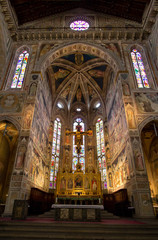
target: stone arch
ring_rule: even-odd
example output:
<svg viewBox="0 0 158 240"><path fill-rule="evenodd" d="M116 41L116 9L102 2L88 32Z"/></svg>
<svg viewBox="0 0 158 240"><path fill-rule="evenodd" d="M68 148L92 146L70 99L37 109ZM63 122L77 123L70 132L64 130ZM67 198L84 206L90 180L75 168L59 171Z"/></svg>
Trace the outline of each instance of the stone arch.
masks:
<svg viewBox="0 0 158 240"><path fill-rule="evenodd" d="M57 115L61 117L62 118L65 118L63 117L66 113L67 115L68 109L67 103L65 99L59 96L60 97L57 97L53 105L53 108L52 113L56 113L55 117ZM63 106L64 107L60 109L60 107L59 109L57 105L58 103L58 102L62 104ZM64 119L61 120L64 122L65 122ZM53 118L55 121L54 115Z"/></svg>
<svg viewBox="0 0 158 240"><path fill-rule="evenodd" d="M97 125L95 125L98 119L101 118L103 122L103 126L104 124L104 120L102 115L100 114L99 114L96 116L95 117L93 120L93 125L95 126Z"/></svg>
<svg viewBox="0 0 158 240"><path fill-rule="evenodd" d="M71 118L71 124L70 122L72 129L73 127L73 125L75 121L77 118L81 118L84 124L85 128L87 127L87 122L86 117L85 117L79 113L77 114Z"/></svg>
<svg viewBox="0 0 158 240"><path fill-rule="evenodd" d="M16 161L17 150L19 137L19 131L20 127L16 124L12 123L15 122L9 118L5 117L1 117L0 120L0 197L3 203L5 204L6 200L6 198L9 192L9 188L11 177Z"/></svg>
<svg viewBox="0 0 158 240"><path fill-rule="evenodd" d="M106 61L113 69L113 70L117 72L123 70L124 68L124 67L119 58L115 56L107 49L101 46L100 46L93 44L88 44L84 42L82 43L71 43L65 44L58 46L49 52L44 56L39 61L36 66L35 70L39 72L41 68L42 73L44 73L48 66L56 59L68 54L71 54L79 50L86 53L88 52L90 54L95 55Z"/></svg>
<svg viewBox="0 0 158 240"><path fill-rule="evenodd" d="M154 120L158 121L158 116L150 116L146 118L138 125L139 134L141 135L142 130L145 126L146 125L150 122L152 121L156 121Z"/></svg>
<svg viewBox="0 0 158 240"><path fill-rule="evenodd" d="M158 195L158 118L153 118L155 119L150 119L150 121L146 121L141 130L141 138L142 146L145 162L146 169L149 181L149 185L151 194L151 197L154 198Z"/></svg>
<svg viewBox="0 0 158 240"><path fill-rule="evenodd" d="M0 116L0 122L5 121L11 122L16 128L18 131L20 136L21 127L20 123L14 118L9 116Z"/></svg>

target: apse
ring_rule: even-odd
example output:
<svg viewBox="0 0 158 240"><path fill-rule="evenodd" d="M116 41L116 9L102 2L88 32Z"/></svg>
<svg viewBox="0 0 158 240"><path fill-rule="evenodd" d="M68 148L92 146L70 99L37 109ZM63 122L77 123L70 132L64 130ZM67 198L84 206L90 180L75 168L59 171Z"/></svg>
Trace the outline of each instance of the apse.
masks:
<svg viewBox="0 0 158 240"><path fill-rule="evenodd" d="M5 203L8 195L9 185L10 179L11 181L11 176L15 160L15 156L17 148L18 131L14 125L11 122L7 121L1 121L0 124L0 169L0 197L2 202ZM16 162L16 165L20 164L18 163L20 162Z"/></svg>

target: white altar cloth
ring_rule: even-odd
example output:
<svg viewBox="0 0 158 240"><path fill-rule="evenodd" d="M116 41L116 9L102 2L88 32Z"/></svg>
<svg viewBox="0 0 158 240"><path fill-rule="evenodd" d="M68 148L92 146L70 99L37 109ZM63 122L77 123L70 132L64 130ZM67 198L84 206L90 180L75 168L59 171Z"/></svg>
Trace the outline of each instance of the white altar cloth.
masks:
<svg viewBox="0 0 158 240"><path fill-rule="evenodd" d="M67 209L70 208L68 209L72 208L79 209L77 208L86 209L102 209L100 210L104 209L104 206L102 205L78 205L64 204L54 204L50 207L53 208L59 208L57 209L62 208L62 209L65 208Z"/></svg>

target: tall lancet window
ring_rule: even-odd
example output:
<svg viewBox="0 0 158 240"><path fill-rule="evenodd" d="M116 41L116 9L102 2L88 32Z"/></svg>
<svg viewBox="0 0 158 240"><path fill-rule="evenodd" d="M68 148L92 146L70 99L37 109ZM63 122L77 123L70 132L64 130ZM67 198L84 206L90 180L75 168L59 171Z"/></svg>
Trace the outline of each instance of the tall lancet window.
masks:
<svg viewBox="0 0 158 240"><path fill-rule="evenodd" d="M20 88L18 89L22 88L22 86L23 82L26 69L29 55L29 54L26 50L24 51L19 55L15 71L11 86L11 88Z"/></svg>
<svg viewBox="0 0 158 240"><path fill-rule="evenodd" d="M134 48L131 52L131 56L133 64L134 69L137 82L138 88L150 88L147 77L145 70L144 64L143 63L141 54L135 49Z"/></svg>
<svg viewBox="0 0 158 240"><path fill-rule="evenodd" d="M52 189L56 189L56 180L59 164L60 149L61 133L61 123L59 118L56 118L55 122L54 123L54 131L53 135L52 152L51 166L50 177L50 188Z"/></svg>
<svg viewBox="0 0 158 240"><path fill-rule="evenodd" d="M101 173L101 177L102 183L103 188L106 189L107 187L107 181L106 166L105 149L104 140L103 123L102 119L100 118L98 118L96 125L96 134L97 146L97 150L98 166Z"/></svg>
<svg viewBox="0 0 158 240"><path fill-rule="evenodd" d="M85 138L83 135L83 144L81 146L81 153L79 155L79 162L81 163L83 172L85 172ZM78 160L78 156L75 143L75 136L73 136L73 154L72 169L74 172L76 169L76 165ZM76 131L76 127L78 124L81 125L81 132L85 130L84 122L83 122L81 118L77 118L74 122L73 125L73 129L74 133Z"/></svg>

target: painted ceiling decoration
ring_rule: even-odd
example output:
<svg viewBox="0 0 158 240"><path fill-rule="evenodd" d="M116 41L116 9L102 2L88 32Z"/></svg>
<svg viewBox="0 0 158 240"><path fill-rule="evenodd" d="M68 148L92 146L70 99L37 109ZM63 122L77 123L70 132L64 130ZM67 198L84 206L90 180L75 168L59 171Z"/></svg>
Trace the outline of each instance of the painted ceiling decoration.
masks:
<svg viewBox="0 0 158 240"><path fill-rule="evenodd" d="M122 18L139 22L140 23L142 22L143 14L146 8L152 0L123 1L113 0L81 0L75 1L69 0L65 1L61 0L56 1L54 0L38 0L34 1L26 0L10 0L10 2L17 16L18 21L19 25L32 21L47 17L53 14L58 14L71 10L80 8L95 11L101 13L119 17Z"/></svg>
<svg viewBox="0 0 158 240"><path fill-rule="evenodd" d="M59 58L55 61L52 64L47 70L49 83L52 88L52 94L58 99L63 98L67 103L70 108L72 104L77 103L80 105L87 104L90 108L91 102L95 99L100 99L104 96L105 92L105 87L109 81L110 73L111 66L106 63L100 58L93 55L88 54L77 51L73 54L68 54Z"/></svg>
<svg viewBox="0 0 158 240"><path fill-rule="evenodd" d="M102 65L104 66L101 66L93 68L92 69L88 71L88 74L94 79L101 89L103 89L103 84L104 78L106 67L106 65Z"/></svg>
<svg viewBox="0 0 158 240"><path fill-rule="evenodd" d="M95 90L88 84L87 83L89 97L89 101L90 101L97 96L97 94Z"/></svg>
<svg viewBox="0 0 158 240"><path fill-rule="evenodd" d="M62 97L68 101L70 91L71 87L71 84L69 84L64 90L61 94L61 98Z"/></svg>
<svg viewBox="0 0 158 240"><path fill-rule="evenodd" d="M59 86L70 73L70 71L63 67L57 66L52 65L54 66L52 66L54 74L55 82L56 90Z"/></svg>
<svg viewBox="0 0 158 240"><path fill-rule="evenodd" d="M69 61L72 62L72 63L78 65L76 66L80 66L90 60L98 58L96 56L88 54L84 54L80 52L75 53L77 54L72 54L65 56L64 56L61 58Z"/></svg>
<svg viewBox="0 0 158 240"><path fill-rule="evenodd" d="M78 87L73 100L73 103L77 102L80 103L85 103L84 95L83 94L80 86Z"/></svg>

